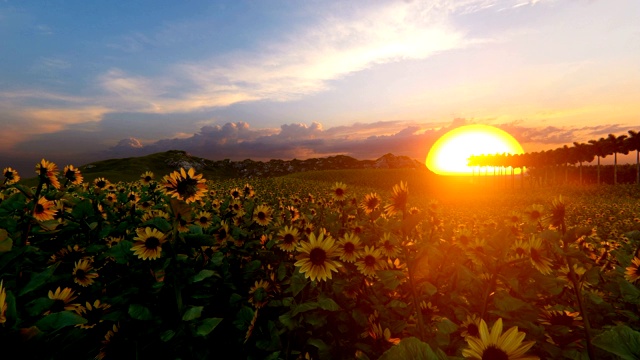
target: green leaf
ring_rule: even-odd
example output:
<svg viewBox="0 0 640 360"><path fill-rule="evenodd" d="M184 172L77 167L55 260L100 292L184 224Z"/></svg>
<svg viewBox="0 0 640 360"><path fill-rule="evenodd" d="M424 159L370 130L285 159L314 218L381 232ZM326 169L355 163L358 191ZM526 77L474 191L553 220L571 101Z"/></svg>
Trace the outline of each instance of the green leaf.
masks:
<svg viewBox="0 0 640 360"><path fill-rule="evenodd" d="M13 246L13 240L8 236L8 232L4 229L0 229L0 253L11 251L11 250Z"/></svg>
<svg viewBox="0 0 640 360"><path fill-rule="evenodd" d="M68 311L64 311L60 312L54 313L48 315L36 322L35 326L44 331L55 331L68 326L73 326L79 324L83 324L87 323L87 320L80 316L72 312Z"/></svg>
<svg viewBox="0 0 640 360"><path fill-rule="evenodd" d="M634 304L640 304L640 291L638 288L627 281L619 281L618 283L620 287L621 294L624 301Z"/></svg>
<svg viewBox="0 0 640 360"><path fill-rule="evenodd" d="M392 300L387 304L387 307L392 308L405 308L409 305L407 303L396 299Z"/></svg>
<svg viewBox="0 0 640 360"><path fill-rule="evenodd" d="M436 327L438 331L439 332L443 334L450 334L454 332L458 329L458 326L454 323L448 319L445 318L443 319L437 323Z"/></svg>
<svg viewBox="0 0 640 360"><path fill-rule="evenodd" d="M202 313L202 311L204 307L202 306L195 306L188 309L187 309L183 315L182 320L186 321L190 321L200 317Z"/></svg>
<svg viewBox="0 0 640 360"><path fill-rule="evenodd" d="M171 231L172 227L172 225L165 219L160 217L156 217L142 224L142 226L152 226L156 228L160 231L164 233Z"/></svg>
<svg viewBox="0 0 640 360"><path fill-rule="evenodd" d="M640 332L636 331L625 325L619 325L594 337L592 340L593 345L618 356L624 360L635 360L640 359Z"/></svg>
<svg viewBox="0 0 640 360"><path fill-rule="evenodd" d="M309 302L298 305L294 308L292 312L292 316L294 316L302 312L313 310L318 308L318 303L316 302Z"/></svg>
<svg viewBox="0 0 640 360"><path fill-rule="evenodd" d="M197 335L204 336L208 335L211 331L213 331L218 324L224 319L222 318L205 318L207 319L203 319L201 324L197 327L196 331Z"/></svg>
<svg viewBox="0 0 640 360"><path fill-rule="evenodd" d="M494 300L494 305L495 303L496 308L502 311L509 312L515 311L522 308L522 307L527 306L527 303L519 299L513 297L503 291L501 291L496 293Z"/></svg>
<svg viewBox="0 0 640 360"><path fill-rule="evenodd" d="M406 277L402 271L398 270L385 270L381 271L377 271L376 273L382 283L387 289L391 290L395 290Z"/></svg>
<svg viewBox="0 0 640 360"><path fill-rule="evenodd" d="M212 270L204 269L197 274L193 277L193 282L198 282L210 277L216 274L216 272Z"/></svg>
<svg viewBox="0 0 640 360"><path fill-rule="evenodd" d="M341 308L334 300L330 298L323 297L318 300L318 305L321 309L331 311L337 311L341 310Z"/></svg>
<svg viewBox="0 0 640 360"><path fill-rule="evenodd" d="M39 273L32 277L28 284L25 286L19 294L21 296L30 292L40 287L46 283L52 278L53 274L60 263L56 263L46 268L43 272Z"/></svg>
<svg viewBox="0 0 640 360"><path fill-rule="evenodd" d="M79 220L85 219L94 216L94 211L93 206L90 200L84 199L75 204L72 209L71 214L74 219Z"/></svg>
<svg viewBox="0 0 640 360"><path fill-rule="evenodd" d="M401 359L424 360L445 360L448 358L440 354L436 354L427 343L421 341L414 337L409 337L401 340L397 345L393 346L383 353L381 357L377 360L394 360Z"/></svg>
<svg viewBox="0 0 640 360"><path fill-rule="evenodd" d="M291 290L293 294L294 297L298 295L309 282L304 276L304 274L303 274L298 271L296 271L291 278Z"/></svg>
<svg viewBox="0 0 640 360"><path fill-rule="evenodd" d="M436 292L437 294L437 287L427 281L427 282L424 283L423 288L426 293L430 296L433 296Z"/></svg>
<svg viewBox="0 0 640 360"><path fill-rule="evenodd" d="M127 240L122 240L117 244L106 251L106 255L113 258L119 264L127 264L129 260L129 257L133 254L130 250L133 244Z"/></svg>
<svg viewBox="0 0 640 360"><path fill-rule="evenodd" d="M176 334L174 330L168 330L160 334L160 337L161 341L166 342L171 340L175 335Z"/></svg>
<svg viewBox="0 0 640 360"><path fill-rule="evenodd" d="M128 314L133 318L139 320L151 320L152 318L152 314L150 310L146 307L140 304L131 304L128 310Z"/></svg>

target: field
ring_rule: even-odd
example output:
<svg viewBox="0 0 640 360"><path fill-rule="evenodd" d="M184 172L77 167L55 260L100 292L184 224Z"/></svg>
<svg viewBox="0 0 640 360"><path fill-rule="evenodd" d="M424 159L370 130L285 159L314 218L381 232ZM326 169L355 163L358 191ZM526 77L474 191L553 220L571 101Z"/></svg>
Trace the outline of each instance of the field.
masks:
<svg viewBox="0 0 640 360"><path fill-rule="evenodd" d="M437 178L420 171L371 169L306 172L271 178L211 180L192 170L160 174L141 173L136 180L99 177L84 182L79 171L62 171L43 159L35 184L5 180L0 192L0 345L26 359L212 359L225 353L236 359L459 359L492 353L495 359L525 359L525 355L547 359L636 359L640 357L639 279L640 217L640 192L637 185L541 186L508 187L508 181L480 182L465 178Z"/></svg>

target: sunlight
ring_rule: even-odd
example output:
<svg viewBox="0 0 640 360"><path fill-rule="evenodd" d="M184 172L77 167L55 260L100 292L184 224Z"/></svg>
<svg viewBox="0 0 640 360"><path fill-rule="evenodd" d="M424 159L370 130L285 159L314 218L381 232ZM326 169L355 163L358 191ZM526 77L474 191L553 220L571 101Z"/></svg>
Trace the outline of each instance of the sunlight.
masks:
<svg viewBox="0 0 640 360"><path fill-rule="evenodd" d="M446 133L435 142L430 150L426 160L426 166L432 171L441 175L471 175L473 171L472 167L468 166L468 160L471 155L489 155L506 153L509 154L523 154L524 152L522 147L516 139L508 133L498 128L486 125L477 124L459 127ZM520 173L518 168L515 173Z"/></svg>

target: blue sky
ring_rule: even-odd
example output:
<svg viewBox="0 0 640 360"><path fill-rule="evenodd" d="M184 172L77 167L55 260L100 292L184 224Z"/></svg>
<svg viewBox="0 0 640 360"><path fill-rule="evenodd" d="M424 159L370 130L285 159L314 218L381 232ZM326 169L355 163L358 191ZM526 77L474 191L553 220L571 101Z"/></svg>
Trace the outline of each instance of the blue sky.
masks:
<svg viewBox="0 0 640 360"><path fill-rule="evenodd" d="M640 2L635 0L555 0L295 1L20 1L0 0L0 151L0 165L30 169L43 157L58 163L79 165L99 158L120 157L178 148L212 159L292 159L344 154L360 158L376 158L388 152L424 160L431 144L447 130L466 123L480 123L502 127L520 141L525 151L537 151L640 129Z"/></svg>

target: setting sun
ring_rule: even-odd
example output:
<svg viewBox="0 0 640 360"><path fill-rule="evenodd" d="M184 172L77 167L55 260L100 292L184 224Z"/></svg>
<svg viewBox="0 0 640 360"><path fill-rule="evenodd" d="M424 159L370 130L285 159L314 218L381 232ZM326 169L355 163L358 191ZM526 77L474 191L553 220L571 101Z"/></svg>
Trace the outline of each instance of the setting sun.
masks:
<svg viewBox="0 0 640 360"><path fill-rule="evenodd" d="M509 154L524 154L523 148L515 138L505 131L495 127L479 124L473 124L459 127L446 133L435 142L428 154L426 161L426 166L432 171L441 175L472 175L473 168L467 165L469 157L473 155L489 155L506 153Z"/></svg>

